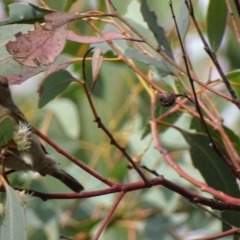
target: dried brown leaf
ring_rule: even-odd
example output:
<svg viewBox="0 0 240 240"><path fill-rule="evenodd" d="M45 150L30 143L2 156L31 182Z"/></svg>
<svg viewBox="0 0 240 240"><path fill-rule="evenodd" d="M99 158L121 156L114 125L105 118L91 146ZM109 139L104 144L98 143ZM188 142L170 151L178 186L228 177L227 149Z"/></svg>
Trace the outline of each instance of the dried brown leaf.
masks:
<svg viewBox="0 0 240 240"><path fill-rule="evenodd" d="M97 78L99 74L101 67L103 63L103 56L101 55L102 53L100 48L97 48L94 52L92 59L92 73L93 81L92 90L91 90L92 92L94 88L97 80Z"/></svg>
<svg viewBox="0 0 240 240"><path fill-rule="evenodd" d="M65 24L56 31L45 30L39 23L35 23L35 30L31 31L24 35L21 32L15 35L16 39L16 42L11 41L6 44L6 47L10 54L12 54L15 60L21 64L28 67L39 67L40 64L47 65L53 63L56 58L62 51L64 47L66 40L67 31L67 27Z"/></svg>
<svg viewBox="0 0 240 240"><path fill-rule="evenodd" d="M29 67L37 68L41 65L48 65L54 62L57 57L62 51L65 45L67 34L67 23L70 21L75 19L76 15L71 13L54 12L54 13L47 14L44 18L46 22L45 26L43 26L38 23L34 24L35 30L31 31L26 34L23 34L20 32L15 35L17 41L9 41L6 45L8 52L13 55L14 60L23 65Z"/></svg>
<svg viewBox="0 0 240 240"><path fill-rule="evenodd" d="M45 15L44 19L45 21L45 29L46 29L51 31L56 29L59 28L64 25L70 21L74 20L78 15L73 13L59 12L56 12L52 13Z"/></svg>
<svg viewBox="0 0 240 240"><path fill-rule="evenodd" d="M68 29L67 38L68 40L81 43L86 43L90 44L95 43L99 43L108 41L113 40L124 40L139 41L139 40L131 38L128 38L124 35L120 33L115 32L111 32L103 33L103 36L96 37L86 36L80 36L74 33L73 31L69 30Z"/></svg>

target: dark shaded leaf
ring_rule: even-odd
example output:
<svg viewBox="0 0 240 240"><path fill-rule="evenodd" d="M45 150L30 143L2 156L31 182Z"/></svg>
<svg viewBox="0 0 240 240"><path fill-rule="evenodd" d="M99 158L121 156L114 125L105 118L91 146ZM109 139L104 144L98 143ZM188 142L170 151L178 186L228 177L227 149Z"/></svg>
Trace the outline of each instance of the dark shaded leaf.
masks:
<svg viewBox="0 0 240 240"><path fill-rule="evenodd" d="M194 164L198 169L208 184L208 185L229 195L235 197L240 197L240 191L236 182L236 178L233 174L223 162L220 158L209 146L209 140L205 133L199 133L193 138L191 138L191 144L189 143L191 147L191 152L192 160ZM238 227L240 220L240 214L237 212L229 211L225 211L221 213L221 214L224 219L231 224ZM224 130L230 138L232 142L235 146L239 155L240 153L239 139L233 131L224 126ZM223 146L220 134L216 131L212 129L209 129L212 136L213 136L221 150L226 156L228 156ZM203 132L203 128L201 123L198 119L194 118L192 122L192 127L199 131ZM223 223L222 225L224 231L230 228Z"/></svg>
<svg viewBox="0 0 240 240"><path fill-rule="evenodd" d="M240 192L236 182L236 178L216 153L212 149L209 145L209 140L206 134L200 133L193 133L195 134L184 132L183 135L186 140L190 146L190 152L193 164L200 171L206 182L210 186L217 190L222 191L225 193L235 197L240 197ZM219 147L220 145L219 141L218 143Z"/></svg>
<svg viewBox="0 0 240 240"><path fill-rule="evenodd" d="M68 71L64 70L60 70L58 71L53 73L48 76L47 77L40 86L38 90L39 96L40 97L39 100L38 107L41 108L47 104L47 103L53 99L59 94L67 88L69 84L75 80L76 80Z"/></svg>
<svg viewBox="0 0 240 240"><path fill-rule="evenodd" d="M169 42L167 38L164 30L157 22L157 18L156 14L152 11L151 12L146 2L146 0L142 0L141 7L141 12L145 21L146 21L149 27L153 33L159 45L159 47L165 51L167 55L173 59L174 59L172 50L170 46Z"/></svg>
<svg viewBox="0 0 240 240"><path fill-rule="evenodd" d="M13 23L32 23L37 21L38 20L43 19L44 15L52 12L52 10L44 9L31 4L17 3L12 3L14 4L9 4L9 18L0 22L0 26L1 26Z"/></svg>
<svg viewBox="0 0 240 240"><path fill-rule="evenodd" d="M160 60L157 60L149 56L144 54L138 50L133 48L130 48L126 49L124 54L126 57L134 59L138 61L146 63L147 65L151 65L157 68L158 72L161 77L164 77L170 74L177 75L177 69L169 63L164 59Z"/></svg>
<svg viewBox="0 0 240 240"><path fill-rule="evenodd" d="M238 153L239 155L240 153L240 147L239 143L240 139L239 138L232 130L225 126L223 126L224 130L229 137L232 143L233 143L235 148ZM199 119L193 118L191 125L192 130L193 129L195 129L199 132L204 133L205 131L201 122ZM216 131L210 128L209 130L211 134L218 142L223 149L224 147L224 145L222 141L221 136L218 131ZM224 150L225 152L227 151L225 150Z"/></svg>
<svg viewBox="0 0 240 240"><path fill-rule="evenodd" d="M4 146L9 142L12 137L13 133L13 129L14 125L13 120L9 117L5 117L0 123L0 147Z"/></svg>
<svg viewBox="0 0 240 240"><path fill-rule="evenodd" d="M209 1L207 17L207 30L208 38L212 49L215 53L217 51L221 43L225 29L226 25L227 15L227 10L226 3L223 1L216 0L213 0Z"/></svg>

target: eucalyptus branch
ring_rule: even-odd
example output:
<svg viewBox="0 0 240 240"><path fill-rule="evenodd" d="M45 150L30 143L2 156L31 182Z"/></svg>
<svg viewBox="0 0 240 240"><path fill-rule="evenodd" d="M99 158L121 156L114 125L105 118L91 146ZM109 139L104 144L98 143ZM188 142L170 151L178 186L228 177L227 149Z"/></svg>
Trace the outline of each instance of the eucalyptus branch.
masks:
<svg viewBox="0 0 240 240"><path fill-rule="evenodd" d="M118 148L126 158L132 165L144 181L148 187L149 185L149 181L138 166L125 149L124 147L120 146L111 133L105 126L102 122L100 117L98 115L93 103L87 86L85 82L86 80L85 67L85 58L86 58L88 54L92 49L90 48L86 53L83 59L82 68L83 77L84 81L83 83L81 83L83 86L86 94L92 111L95 119L94 121L98 124L98 127L102 129L109 138L110 140L110 144L116 146L117 150Z"/></svg>
<svg viewBox="0 0 240 240"><path fill-rule="evenodd" d="M73 156L66 152L56 144L52 141L46 136L41 133L40 131L35 128L34 129L34 130L39 137L40 137L50 145L58 152L67 158L81 168L99 180L104 183L108 185L109 186L114 186L115 184L107 179L106 179L96 172L90 168Z"/></svg>
<svg viewBox="0 0 240 240"><path fill-rule="evenodd" d="M221 238L232 235L237 234L238 234L239 236L240 232L239 228L234 227L231 229L226 231L219 234L214 235L209 237L200 238L194 239L197 240L213 240Z"/></svg>
<svg viewBox="0 0 240 240"><path fill-rule="evenodd" d="M219 63L215 53L211 51L211 50L201 31L199 26L195 18L194 11L191 0L185 0L186 5L189 10L189 13L193 22L202 41L204 45L204 49L208 54L212 60L222 79L225 85L233 99L233 103L240 109L240 102L235 92L231 86ZM180 41L182 40L180 39L179 39ZM189 73L188 76L190 76Z"/></svg>
<svg viewBox="0 0 240 240"><path fill-rule="evenodd" d="M122 199L125 193L125 192L121 191L123 192L120 192L115 202L102 222L100 227L97 232L94 238L92 239L94 240L98 240L102 232L107 225L114 212Z"/></svg>
<svg viewBox="0 0 240 240"><path fill-rule="evenodd" d="M149 179L151 186L156 186L160 185L165 187L170 190L179 194L195 204L200 204L211 207L213 209L221 210L225 210L240 211L240 199L238 198L228 197L227 201L222 201L210 198L203 197L195 193L168 180L160 175L161 176ZM111 194L119 192L123 192L125 193L147 188L148 188L143 180L138 182L123 184L118 184L113 187L110 187L105 189L93 191L84 191L80 193L67 193L55 194L45 193L29 189L28 190L19 188L13 188L16 190L21 191L25 191L25 193L35 197L37 197L45 201L52 199L79 199L95 197L105 195ZM5 191L5 189L1 189L1 193Z"/></svg>
<svg viewBox="0 0 240 240"><path fill-rule="evenodd" d="M200 107L195 89L194 82L191 76L186 57L186 53L180 34L176 20L172 4L172 1L170 0L169 4L172 14L173 19L175 24L183 55L183 57L185 65L189 80L191 85L197 111L199 114L201 121L210 141L210 145L222 160L234 174L239 180L240 178L240 172L234 168L239 169L239 165L237 161L236 162L234 157L233 161L234 167L228 158L221 150L214 140L211 134L205 121ZM190 15L194 17L193 10L191 11L189 10ZM205 40L202 35L203 41L203 38L205 42ZM189 8L189 6L187 7L190 9L193 7Z"/></svg>
<svg viewBox="0 0 240 240"><path fill-rule="evenodd" d="M194 185L198 187L203 191L209 192L210 193L214 196L219 199L222 199L227 202L235 202L235 198L231 198L233 197L227 195L220 191L218 191L204 183L197 180L193 177L186 173L172 158L166 149L160 144L158 136L157 123L155 119L155 112L156 96L152 96L151 104L152 102L151 109L151 117L152 119L150 123L153 139L155 147L159 152L163 154L163 156L168 164L181 176ZM173 127L175 126L170 125Z"/></svg>
<svg viewBox="0 0 240 240"><path fill-rule="evenodd" d="M235 32L237 37L238 44L240 44L240 36L238 28L236 21L236 19L234 15L234 13L231 7L231 4L229 0L225 0L226 2L226 3L228 10L229 14L230 14L233 26ZM238 6L240 7L240 5L238 1L237 2ZM240 10L240 8L238 9ZM237 5L236 6L237 8Z"/></svg>

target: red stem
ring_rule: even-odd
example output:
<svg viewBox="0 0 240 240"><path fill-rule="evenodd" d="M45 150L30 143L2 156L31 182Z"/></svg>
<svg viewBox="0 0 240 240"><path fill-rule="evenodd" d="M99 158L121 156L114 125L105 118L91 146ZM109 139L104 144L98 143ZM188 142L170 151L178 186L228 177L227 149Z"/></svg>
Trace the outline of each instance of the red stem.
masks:
<svg viewBox="0 0 240 240"><path fill-rule="evenodd" d="M34 129L34 130L39 137L40 137L50 145L58 152L63 155L71 161L90 174L102 182L106 184L111 187L115 185L115 184L107 179L104 178L99 174L93 170L91 169L83 163L73 156L66 152L56 144L52 141L46 136L41 133L40 131L35 128Z"/></svg>
<svg viewBox="0 0 240 240"><path fill-rule="evenodd" d="M98 230L96 236L92 239L94 240L98 240L102 232L107 225L110 220L110 219L112 216L119 203L123 197L125 193L125 192L122 191L118 196L114 204L111 208L107 215L105 217L102 223L101 224L100 228Z"/></svg>

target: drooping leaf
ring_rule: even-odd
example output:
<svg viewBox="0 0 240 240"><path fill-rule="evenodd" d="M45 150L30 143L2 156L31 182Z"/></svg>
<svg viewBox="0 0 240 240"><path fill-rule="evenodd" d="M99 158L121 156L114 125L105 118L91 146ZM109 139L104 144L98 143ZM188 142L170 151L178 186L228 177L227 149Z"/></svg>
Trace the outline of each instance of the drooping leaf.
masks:
<svg viewBox="0 0 240 240"><path fill-rule="evenodd" d="M53 12L51 11L53 10L40 8L34 5L21 3L12 3L14 4L9 4L9 18L0 22L0 26L1 26L14 23L32 23L41 20L45 14Z"/></svg>
<svg viewBox="0 0 240 240"><path fill-rule="evenodd" d="M14 125L13 121L10 117L6 117L2 119L0 123L0 147L5 146L10 140L12 138L13 132L14 128L13 130Z"/></svg>
<svg viewBox="0 0 240 240"><path fill-rule="evenodd" d="M209 2L207 16L207 33L208 37L211 47L214 52L217 52L222 40L226 25L227 15L227 10L226 3L223 1L216 0L212 0L210 1Z"/></svg>
<svg viewBox="0 0 240 240"><path fill-rule="evenodd" d="M208 185L229 195L235 197L240 197L240 191L236 182L236 178L233 174L223 162L217 154L209 146L209 140L205 133L203 135L203 127L201 123L198 119L194 118L192 122L191 127L202 133L198 133L196 139L195 137L191 139L191 143L197 147L191 147L191 151L192 161L196 164L198 169L208 184ZM228 222L233 225L238 225L240 220L240 216L238 212L230 211L225 211L221 213L224 220ZM236 148L239 155L240 153L239 139L234 132L225 126L224 125L224 130L229 137ZM209 129L212 136L223 153L228 157L226 150L224 148L220 134L216 131L212 129ZM223 223L222 226L224 231L230 228Z"/></svg>
<svg viewBox="0 0 240 240"><path fill-rule="evenodd" d="M64 90L68 87L69 84L75 80L75 79L68 71L64 70L60 70L51 74L43 81L38 90L39 96L40 97L39 100L38 107L41 108L47 104L47 103L53 99L58 95Z"/></svg>
<svg viewBox="0 0 240 240"><path fill-rule="evenodd" d="M169 42L167 38L164 30L157 22L157 17L153 10L151 12L146 2L146 0L142 0L141 5L141 12L145 21L146 21L149 27L153 33L159 45L159 47L165 51L167 55L173 59L174 59L172 50L170 46Z"/></svg>
<svg viewBox="0 0 240 240"><path fill-rule="evenodd" d="M135 59L135 60L143 62L147 64L147 65L151 65L157 68L158 72L161 77L164 77L170 74L177 75L177 71L176 68L169 63L164 59L160 60L155 59L147 55L144 55L143 53L136 49L132 48L127 48L124 54L124 55L129 58Z"/></svg>
<svg viewBox="0 0 240 240"><path fill-rule="evenodd" d="M180 7L178 15L176 20L182 41L184 40L189 26L189 12L187 8L184 0L183 0L180 5Z"/></svg>
<svg viewBox="0 0 240 240"><path fill-rule="evenodd" d="M195 167L200 171L206 182L210 186L217 190L222 191L225 193L235 197L240 197L240 192L236 182L236 178L233 174L224 163L221 159L213 150L209 145L209 140L207 135L202 133L190 133L184 132L183 135L186 140L190 146L190 152L192 161ZM220 146L220 143L217 144Z"/></svg>
<svg viewBox="0 0 240 240"><path fill-rule="evenodd" d="M240 145L238 144L240 140L238 136L230 129L227 127L223 125L223 128L226 133L230 139L235 148L239 155L240 155ZM191 128L196 130L199 132L204 133L205 131L203 125L199 119L195 118L194 117L191 124ZM221 136L218 131L217 131L213 129L209 128L210 133L214 139L216 139L220 144L223 149L224 147L224 145ZM227 152L225 149L223 150L226 152Z"/></svg>
<svg viewBox="0 0 240 240"><path fill-rule="evenodd" d="M15 191L9 186L4 186L7 188L6 189L7 196L4 210L5 209L0 230L0 239L4 239L13 240L19 239L23 240L27 239L27 235L26 230L27 227L26 222L23 206L21 205L20 200Z"/></svg>
<svg viewBox="0 0 240 240"><path fill-rule="evenodd" d="M103 56L101 55L102 53L100 48L97 48L94 52L92 59L92 76L93 82L91 91L93 91L95 85L103 63Z"/></svg>

